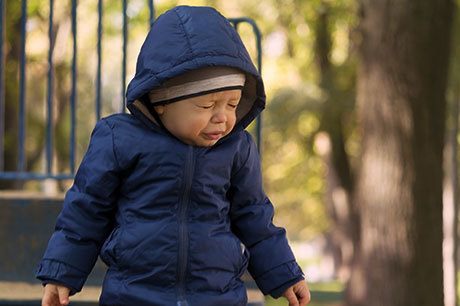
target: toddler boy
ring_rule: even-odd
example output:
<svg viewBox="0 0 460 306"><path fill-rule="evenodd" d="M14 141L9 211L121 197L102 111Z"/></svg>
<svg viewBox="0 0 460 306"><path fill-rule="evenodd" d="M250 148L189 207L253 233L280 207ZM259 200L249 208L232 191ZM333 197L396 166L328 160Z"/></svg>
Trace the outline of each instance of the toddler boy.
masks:
<svg viewBox="0 0 460 306"><path fill-rule="evenodd" d="M80 291L98 256L108 265L100 301L100 305L162 305L195 306L247 305L246 289L240 278L247 267L263 293L277 297L284 295L291 305L305 305L310 299L309 291L289 246L283 229L272 225L273 207L263 191L258 152L250 135L244 130L262 110L265 104L263 83L236 31L223 16L211 8L181 6L167 12L156 20L140 52L135 77L129 84L127 95L129 114L116 114L100 120L93 131L89 147L77 172L73 185L66 195L62 211L57 220L56 228L42 261L37 267L36 276L46 284L42 305L66 305L69 301L68 296Z"/></svg>

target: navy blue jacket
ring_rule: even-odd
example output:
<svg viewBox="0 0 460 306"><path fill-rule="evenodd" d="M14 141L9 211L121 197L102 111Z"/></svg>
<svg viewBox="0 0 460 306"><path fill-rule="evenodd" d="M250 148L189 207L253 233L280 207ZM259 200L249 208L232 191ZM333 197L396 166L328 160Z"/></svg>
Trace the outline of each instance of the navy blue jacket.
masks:
<svg viewBox="0 0 460 306"><path fill-rule="evenodd" d="M62 284L70 288L72 293L80 291L98 256L108 265L100 301L101 305L245 305L247 301L246 290L240 278L247 267L263 293L278 296L289 286L303 278L287 241L284 229L272 225L273 207L262 188L262 179L258 153L251 136L243 129L264 109L265 97L262 81L237 33L225 18L213 9L181 6L167 12L156 20L141 50L134 79L130 82L127 93L129 114L118 114L107 117L98 122L93 132L88 150L78 170L72 187L66 194L63 208L43 259L37 267L36 276L43 281ZM146 96L149 90L161 84L166 80L190 70L215 65L238 68L246 73L247 79L237 114L237 123L233 131L211 147L193 147L180 142L156 122Z"/></svg>

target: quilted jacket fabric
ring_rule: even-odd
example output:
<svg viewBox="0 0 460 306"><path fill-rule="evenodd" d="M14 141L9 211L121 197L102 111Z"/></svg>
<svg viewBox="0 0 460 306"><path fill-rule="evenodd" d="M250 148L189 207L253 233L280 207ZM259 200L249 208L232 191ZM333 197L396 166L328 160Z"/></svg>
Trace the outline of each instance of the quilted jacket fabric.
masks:
<svg viewBox="0 0 460 306"><path fill-rule="evenodd" d="M108 265L100 305L247 305L246 289L240 278L247 267L263 293L279 296L283 290L303 277L289 246L283 229L272 225L273 207L262 188L262 178L257 149L250 135L243 129L264 109L265 97L262 81L237 33L225 18L212 8L181 6L167 12L156 20L141 50L134 79L130 82L127 93L129 114L115 114L99 121L93 131L89 147L76 174L73 186L68 191L45 255L37 267L36 276L45 283L51 282L66 285L74 293L80 291L98 256ZM238 68L246 73L247 79L241 104L238 108L238 121L233 131L211 147L193 147L180 142L154 121L146 97L149 90L168 79L193 69L216 65Z"/></svg>

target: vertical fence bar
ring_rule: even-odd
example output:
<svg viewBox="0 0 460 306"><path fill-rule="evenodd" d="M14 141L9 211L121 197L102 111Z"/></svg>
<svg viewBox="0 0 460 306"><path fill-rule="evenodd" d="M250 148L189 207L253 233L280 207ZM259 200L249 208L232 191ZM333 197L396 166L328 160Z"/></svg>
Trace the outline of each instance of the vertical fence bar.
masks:
<svg viewBox="0 0 460 306"><path fill-rule="evenodd" d="M150 26L151 28L155 19L155 13L154 4L153 0L147 0L149 5L150 13L149 18Z"/></svg>
<svg viewBox="0 0 460 306"><path fill-rule="evenodd" d="M72 25L73 47L72 72L72 83L71 98L70 102L71 106L71 129L69 149L69 160L70 172L73 173L75 172L75 153L76 115L76 111L77 81L77 0L72 0L72 9L71 13L72 17Z"/></svg>
<svg viewBox="0 0 460 306"><path fill-rule="evenodd" d="M5 34L4 36L5 22L4 18L5 16L4 12L5 4L5 0L0 0L0 171L4 171L4 131L5 127L4 123L5 117L5 111L4 88L4 60L3 45Z"/></svg>
<svg viewBox="0 0 460 306"><path fill-rule="evenodd" d="M238 26L241 22L245 22L250 24L256 37L257 59L257 68L260 74L262 74L262 53L261 38L261 34L259 29L255 22L251 19L247 18L230 18L229 21L233 24L234 28L238 31ZM262 151L262 114L259 114L256 120L256 139L257 147L260 154Z"/></svg>
<svg viewBox="0 0 460 306"><path fill-rule="evenodd" d="M123 0L123 50L122 71L122 113L125 113L126 105L126 70L127 48L128 35L127 4L127 0Z"/></svg>
<svg viewBox="0 0 460 306"><path fill-rule="evenodd" d="M98 38L97 45L97 64L96 87L96 123L101 117L101 74L102 52L102 41L103 25L102 21L103 13L103 0L98 0L98 21L97 40Z"/></svg>
<svg viewBox="0 0 460 306"><path fill-rule="evenodd" d="M25 130L25 110L26 88L26 49L26 33L27 11L27 0L22 0L21 17L21 44L20 67L20 87L19 126L19 139L18 162L18 172L24 172L25 168L24 152Z"/></svg>
<svg viewBox="0 0 460 306"><path fill-rule="evenodd" d="M254 33L256 37L256 43L258 56L257 61L257 67L260 74L261 76L262 74L262 53L261 38L261 34L256 24L251 20L251 24L253 28ZM257 136L257 146L259 151L259 155L262 151L262 118L263 114L261 112L257 118L256 122Z"/></svg>
<svg viewBox="0 0 460 306"><path fill-rule="evenodd" d="M53 139L52 135L53 123L52 125L53 117L53 109L52 105L53 95L53 40L53 22L54 4L54 0L49 0L49 20L48 35L49 41L48 64L48 68L47 103L47 116L46 145L47 175L51 174L52 166L52 149Z"/></svg>

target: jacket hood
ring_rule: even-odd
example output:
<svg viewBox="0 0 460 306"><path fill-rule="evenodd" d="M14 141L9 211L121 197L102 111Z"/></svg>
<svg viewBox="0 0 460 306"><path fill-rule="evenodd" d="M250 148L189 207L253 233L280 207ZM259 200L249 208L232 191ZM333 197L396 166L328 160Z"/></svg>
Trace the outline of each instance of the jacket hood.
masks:
<svg viewBox="0 0 460 306"><path fill-rule="evenodd" d="M148 120L156 121L152 115L153 109L148 100L148 92L168 80L192 70L214 66L223 66L232 67L240 70L246 74L246 81L240 103L237 110L237 122L232 132L244 129L250 124L265 107L265 95L263 82L237 32L227 19L214 9L209 7L178 6L159 16L153 24L141 49L138 57L135 76L128 85L127 94L127 106L131 113L143 121Z"/></svg>

